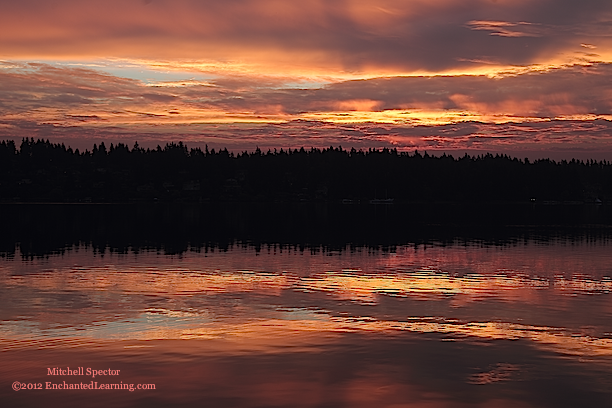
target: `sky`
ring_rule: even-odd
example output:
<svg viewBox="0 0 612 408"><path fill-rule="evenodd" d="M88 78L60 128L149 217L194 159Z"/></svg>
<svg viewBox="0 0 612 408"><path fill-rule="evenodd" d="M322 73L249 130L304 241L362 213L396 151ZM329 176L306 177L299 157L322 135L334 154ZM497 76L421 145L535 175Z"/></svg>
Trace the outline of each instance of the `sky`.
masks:
<svg viewBox="0 0 612 408"><path fill-rule="evenodd" d="M612 160L612 2L606 0L256 0L23 0L0 0L0 139L42 138L86 149L101 141L146 146L182 141L192 146L226 147L233 151L282 148L339 146L358 149L394 147L402 151L424 150L430 153L501 153L520 157L589 158Z"/></svg>

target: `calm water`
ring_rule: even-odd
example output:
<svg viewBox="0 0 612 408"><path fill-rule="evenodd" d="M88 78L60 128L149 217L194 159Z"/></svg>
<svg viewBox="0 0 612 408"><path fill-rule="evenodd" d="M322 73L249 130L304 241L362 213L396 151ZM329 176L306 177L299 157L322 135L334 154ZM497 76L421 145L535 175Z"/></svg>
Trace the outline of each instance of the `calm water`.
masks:
<svg viewBox="0 0 612 408"><path fill-rule="evenodd" d="M391 251L359 249L332 251L303 251L277 247L230 246L226 251L212 250L169 255L156 251L116 253L81 246L47 257L23 258L19 251L0 259L0 384L0 397L9 407L106 406L309 407L612 407L612 240L561 239L521 240L504 246L465 241L442 245L402 245ZM155 384L155 390L51 390L46 383ZM48 368L120 370L117 376L52 376ZM11 390L12 382L42 384L42 390Z"/></svg>

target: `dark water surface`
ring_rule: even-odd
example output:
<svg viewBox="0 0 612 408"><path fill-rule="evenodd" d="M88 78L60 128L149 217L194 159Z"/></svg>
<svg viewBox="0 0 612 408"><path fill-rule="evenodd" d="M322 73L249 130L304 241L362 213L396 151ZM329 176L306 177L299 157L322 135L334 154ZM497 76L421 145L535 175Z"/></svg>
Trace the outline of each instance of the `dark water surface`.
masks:
<svg viewBox="0 0 612 408"><path fill-rule="evenodd" d="M539 224L525 222L534 213L504 214L478 224L476 215L440 226L413 212L415 222L407 223L397 208L361 214L361 220L331 219L329 214L292 218L284 225L254 218L252 213L220 216L197 209L184 210L192 220L165 207L169 221L152 218L133 208L70 210L46 207L14 208L5 233L0 269L0 402L7 407L207 406L221 407L612 407L612 244L601 209L570 209ZM155 384L155 390L103 389L45 389L65 384ZM48 375L53 368L74 370L83 367L83 375ZM342 226L353 229L364 241L344 239L346 232L333 230ZM87 376L87 370L119 370L118 375ZM376 230L367 220L399 221ZM307 229L306 223L328 231L329 235ZM26 389L14 392L13 382L26 383ZM42 390L27 389L27 384L41 385ZM303 222L300 232L290 228ZM226 236L219 232L227 222ZM198 232L194 225L210 229Z"/></svg>

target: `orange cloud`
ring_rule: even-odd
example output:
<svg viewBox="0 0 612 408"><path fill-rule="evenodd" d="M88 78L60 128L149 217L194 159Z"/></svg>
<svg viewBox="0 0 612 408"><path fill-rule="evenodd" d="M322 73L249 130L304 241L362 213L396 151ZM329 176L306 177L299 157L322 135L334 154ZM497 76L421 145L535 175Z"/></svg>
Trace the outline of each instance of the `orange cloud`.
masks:
<svg viewBox="0 0 612 408"><path fill-rule="evenodd" d="M578 4L567 2L562 5L552 0L541 2L504 2L444 0L409 2L394 0L351 0L339 3L319 1L237 0L232 1L158 0L153 2L110 0L103 2L88 0L59 0L52 3L40 0L25 0L4 5L0 20L0 47L5 58L83 58L118 57L154 60L209 60L217 63L230 62L249 66L262 72L317 71L321 73L362 72L376 71L380 73L447 72L456 69L470 70L483 66L479 61L495 61L500 66L546 63L560 57L567 63L577 57L583 43L593 44L603 49L609 42L610 29L605 20L612 6L592 0Z"/></svg>
<svg viewBox="0 0 612 408"><path fill-rule="evenodd" d="M543 30L536 25L526 22L520 22L514 23L503 21L470 21L467 26L471 29L478 30L490 31L491 35L505 37L539 37L543 34Z"/></svg>
<svg viewBox="0 0 612 408"><path fill-rule="evenodd" d="M0 98L0 137L74 138L77 133L89 140L108 137L158 141L180 139L241 150L262 146L326 146L339 143L346 147L376 147L391 146L403 149L508 149L527 150L556 149L603 153L610 150L606 121L593 121L597 119L612 119L611 87L612 65L603 63L515 73L493 77L466 75L461 76L391 77L329 82L302 88L286 78L270 78L257 75L221 76L204 80L194 79L144 82L91 69L36 63L2 62L0 66L0 82L4 85ZM589 128L589 138L575 130ZM528 122L522 129L511 122ZM238 129L231 129L232 124L244 124ZM566 136L558 139L559 127ZM526 130L539 126L538 132ZM538 122L549 123L542 127Z"/></svg>

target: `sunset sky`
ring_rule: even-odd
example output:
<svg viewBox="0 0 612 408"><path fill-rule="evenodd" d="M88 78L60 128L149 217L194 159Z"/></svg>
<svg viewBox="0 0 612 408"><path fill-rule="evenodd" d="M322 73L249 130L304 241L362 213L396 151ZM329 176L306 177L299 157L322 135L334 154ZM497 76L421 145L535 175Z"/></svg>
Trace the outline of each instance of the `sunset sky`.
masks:
<svg viewBox="0 0 612 408"><path fill-rule="evenodd" d="M43 138L85 149L100 141L154 146L172 141L184 141L190 146L226 147L234 151L272 148L341 146L345 148L394 147L404 151L506 153L520 157L587 158L612 159L612 3L608 0L247 0L26 0L16 1L0 0L0 139Z"/></svg>

